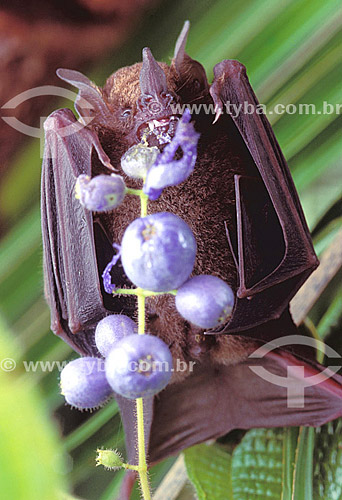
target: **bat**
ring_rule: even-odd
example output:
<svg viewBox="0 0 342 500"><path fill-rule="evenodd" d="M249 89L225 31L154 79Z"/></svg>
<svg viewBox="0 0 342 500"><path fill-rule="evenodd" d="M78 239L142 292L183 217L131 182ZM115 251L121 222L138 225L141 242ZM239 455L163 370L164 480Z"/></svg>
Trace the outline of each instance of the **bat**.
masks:
<svg viewBox="0 0 342 500"><path fill-rule="evenodd" d="M149 332L160 337L169 345L174 359L188 368L174 373L170 385L155 397L145 399L145 433L149 462L154 463L191 445L224 435L234 428L310 425L317 426L342 415L342 377L333 373L320 383L305 389L305 410L287 403L287 389L264 380L250 366L259 365L280 377L287 377L289 367L304 367L305 375L320 375L324 368L313 360L313 352L300 345L275 350L258 359L248 358L254 351L270 341L298 333L289 313L289 302L318 264L297 193L285 160L266 116L261 113L233 113L226 109L246 103L257 108L258 102L248 80L244 66L237 61L225 60L215 66L213 83L209 86L203 66L184 53L189 26L187 21L177 41L171 65L157 62L148 48L143 49L143 62L117 70L101 89L78 71L58 69L57 76L80 90L75 103L78 120L69 109L56 110L45 122L46 143L42 172L42 220L45 296L51 310L51 329L82 355L99 356L94 340L94 329L101 318L114 312L136 317L135 298L111 296L104 291L101 275L114 253L112 243L119 243L128 224L139 216L139 203L136 197L127 197L124 204L109 213L92 213L83 208L73 194L76 180L81 173L92 176L113 170L123 176L130 188L141 188L140 182L126 177L120 166L120 158L131 146L140 142L143 135L149 146L156 146L162 151L168 138L172 138L183 106L192 106L192 120L200 136L195 170L185 183L165 189L158 201L149 201L149 213L169 211L183 218L193 231L198 245L194 274L212 274L222 279L232 287L236 296L235 306L229 321L220 329L206 332L188 323L176 312L173 296L165 295L147 298L146 318ZM125 429L128 460L136 464L136 438L134 402L116 395ZM119 263L112 270L113 283L121 287L131 285ZM134 476L129 473L120 498L128 498Z"/></svg>

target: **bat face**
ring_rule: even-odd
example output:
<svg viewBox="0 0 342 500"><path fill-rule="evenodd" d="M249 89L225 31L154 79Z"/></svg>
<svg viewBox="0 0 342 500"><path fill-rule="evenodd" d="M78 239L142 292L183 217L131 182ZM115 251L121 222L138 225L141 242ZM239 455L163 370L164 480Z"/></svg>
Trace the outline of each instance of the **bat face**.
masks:
<svg viewBox="0 0 342 500"><path fill-rule="evenodd" d="M160 146L170 141L175 132L178 116L173 113L172 106L178 101L178 97L174 90L175 84L168 66L164 65L165 72L154 59L149 49L145 49L143 63L119 70L108 79L103 91L106 101L118 118L120 128L124 135L128 145L130 146L141 142L143 135L148 145L153 146Z"/></svg>
<svg viewBox="0 0 342 500"><path fill-rule="evenodd" d="M204 69L200 63L191 59L184 51L187 32L182 33L179 39L183 43L176 46L175 55L171 65L156 62L149 48L143 49L143 62L118 70L108 78L104 87L100 89L78 72L67 70L58 69L58 75L67 82L77 86L80 90L80 97L85 99L85 107L81 101L75 105L80 115L93 118L91 127L99 127L115 133L130 146L142 141L143 135L145 144L162 147L173 137L180 114L177 110L176 105L194 102L204 102L210 100L209 93L209 87ZM89 110L89 103L93 104Z"/></svg>

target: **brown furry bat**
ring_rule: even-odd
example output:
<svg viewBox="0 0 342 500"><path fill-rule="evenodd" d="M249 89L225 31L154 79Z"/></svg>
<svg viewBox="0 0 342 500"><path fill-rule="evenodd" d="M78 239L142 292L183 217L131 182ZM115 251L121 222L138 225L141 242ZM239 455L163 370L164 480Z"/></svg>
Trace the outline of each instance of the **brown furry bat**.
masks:
<svg viewBox="0 0 342 500"><path fill-rule="evenodd" d="M157 202L149 202L148 213L168 211L178 215L187 222L195 236L198 248L193 275L208 274L217 276L229 284L237 296L230 320L218 331L205 332L185 321L176 311L173 296L150 297L147 301L147 323L149 332L160 337L169 345L175 360L196 362L194 372L174 373L172 384L154 398L145 400L147 446L151 463L192 444L221 435L236 427L245 428L290 425L318 425L341 414L341 379L337 376L307 389L308 407L303 412L286 404L286 388L277 386L258 377L250 368L249 354L266 341L297 333L288 311L289 301L317 265L309 233L291 176L267 118L261 113L225 112L246 103L257 109L258 104L243 67L238 61L225 60L214 67L214 82L209 86L203 67L184 52L188 28L187 22L176 44L174 57L170 66L155 61L149 49L143 49L143 62L114 72L102 90L77 71L59 70L59 77L80 89L75 107L83 124L73 135L62 133L65 127L77 127L79 123L70 110L58 110L46 122L46 150L42 178L42 218L44 253L45 291L52 315L52 329L81 354L98 355L94 340L94 328L99 320L112 312L123 312L134 318L136 306L135 299L111 296L105 293L100 276L113 254L112 243L119 243L128 224L139 216L139 200L128 195L124 203L113 212L93 215L82 207L74 197L74 185L78 175L108 173L111 164L121 176L120 159L129 147L140 142L143 136L150 146L165 147L161 137L172 139L181 112L175 110L177 105L192 104L202 105L201 111L191 117L200 136L196 169L185 183L165 189ZM303 361L297 345L291 352L279 349L256 361L279 375L286 377L288 366L303 365L311 372L320 372L321 367L311 360ZM127 438L129 460L135 461L135 428L133 402L118 396ZM112 282L121 287L132 287L119 263L112 271ZM124 176L128 187L141 188L140 183ZM204 106L212 106L216 114L208 113Z"/></svg>

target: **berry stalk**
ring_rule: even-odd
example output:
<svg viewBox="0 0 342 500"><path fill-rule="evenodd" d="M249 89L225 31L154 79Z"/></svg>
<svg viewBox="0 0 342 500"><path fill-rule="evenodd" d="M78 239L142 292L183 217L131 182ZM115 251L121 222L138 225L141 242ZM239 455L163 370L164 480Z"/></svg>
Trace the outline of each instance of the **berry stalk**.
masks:
<svg viewBox="0 0 342 500"><path fill-rule="evenodd" d="M141 296L147 297L154 296L169 294L174 296L177 294L177 290L171 290L163 292L154 292L149 290L145 290L140 288L129 289L123 288L117 288L111 293L119 295L134 295L138 297Z"/></svg>
<svg viewBox="0 0 342 500"><path fill-rule="evenodd" d="M146 217L147 213L147 209L148 195L146 195L146 194L142 192L138 195L140 196L141 208L141 217Z"/></svg>
<svg viewBox="0 0 342 500"><path fill-rule="evenodd" d="M151 500L151 497L148 479L147 465L145 447L144 418L143 398L136 399L137 421L138 451L139 462L138 467L139 479L144 500ZM145 335L145 296L142 292L137 294L138 318L138 335ZM147 214L147 203L148 197L142 192L140 193L141 211L141 217L145 217Z"/></svg>
<svg viewBox="0 0 342 500"><path fill-rule="evenodd" d="M147 467L145 448L144 420L143 398L138 398L136 401L137 417L138 449L139 461L138 470L140 483L143 496L143 500L151 500L150 488L149 487Z"/></svg>

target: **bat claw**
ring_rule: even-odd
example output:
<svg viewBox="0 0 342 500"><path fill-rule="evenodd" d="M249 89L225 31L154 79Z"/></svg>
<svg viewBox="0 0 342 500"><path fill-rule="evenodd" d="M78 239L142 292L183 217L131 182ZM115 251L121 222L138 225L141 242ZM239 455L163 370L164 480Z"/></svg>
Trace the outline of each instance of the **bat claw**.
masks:
<svg viewBox="0 0 342 500"><path fill-rule="evenodd" d="M106 168L107 168L112 171L116 171L119 169L117 169L109 162L105 162L104 164Z"/></svg>
<svg viewBox="0 0 342 500"><path fill-rule="evenodd" d="M223 113L222 107L218 107L216 111L216 114L214 119L212 123L214 125L218 120Z"/></svg>

